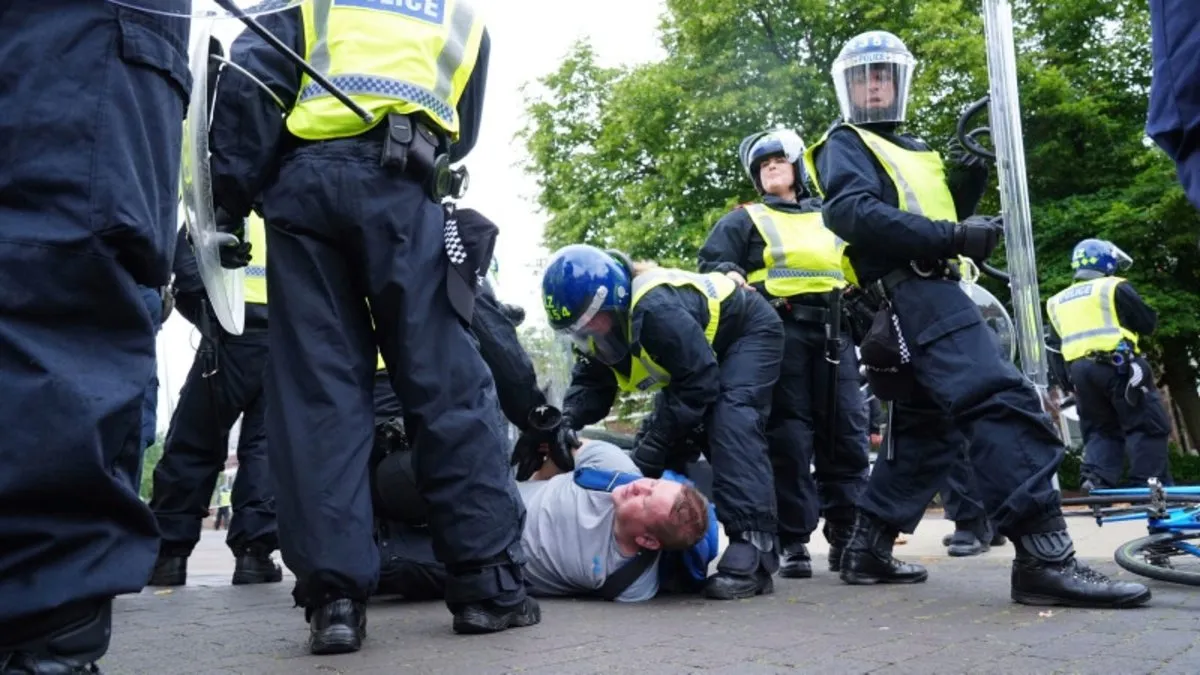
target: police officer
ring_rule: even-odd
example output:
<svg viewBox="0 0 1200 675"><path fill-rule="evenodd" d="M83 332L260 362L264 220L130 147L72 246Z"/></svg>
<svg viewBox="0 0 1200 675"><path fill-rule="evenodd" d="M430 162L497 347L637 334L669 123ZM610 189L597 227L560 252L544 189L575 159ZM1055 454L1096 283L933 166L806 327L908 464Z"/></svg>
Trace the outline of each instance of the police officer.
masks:
<svg viewBox="0 0 1200 675"><path fill-rule="evenodd" d="M1190 0L1150 0L1151 46L1153 65L1146 132L1176 163L1178 176L1187 197L1196 208L1200 209L1200 144L1195 140L1200 129L1200 64L1194 56L1200 49L1200 5Z"/></svg>
<svg viewBox="0 0 1200 675"><path fill-rule="evenodd" d="M1169 418L1157 388L1151 366L1140 353L1139 340L1154 333L1158 317L1127 280L1113 275L1132 264L1131 258L1109 241L1088 238L1077 243L1071 258L1076 283L1046 301L1051 325L1051 358L1064 360L1075 398L1086 449L1080 475L1086 490L1119 486L1126 455L1129 460L1128 485L1144 486L1151 477L1169 484L1168 450Z"/></svg>
<svg viewBox="0 0 1200 675"><path fill-rule="evenodd" d="M140 452L143 393L154 368L155 333L138 285L154 288L167 284L176 211L182 123L190 84L186 55L189 19L139 12L104 2L43 0L0 4L0 248L0 426L5 433L0 453L0 672L81 672L108 651L113 596L140 591L153 565L158 542L152 514L139 498L123 468ZM164 0L164 13L187 6L181 0Z"/></svg>
<svg viewBox="0 0 1200 675"><path fill-rule="evenodd" d="M1002 227L995 220L971 215L954 197L941 158L920 140L897 132L905 117L909 86L916 61L896 35L874 30L852 38L835 59L832 72L842 116L840 122L806 152L806 166L824 195L824 222L850 245L848 255L860 282L880 293L881 312L862 346L863 362L879 371L893 369L890 396L898 397L885 460L877 463L860 500L854 535L842 558L842 580L854 584L921 582L928 576L923 568L894 560L892 547L897 531L912 532L961 449L955 429L972 439L971 453L983 501L1001 531L1013 537L1017 552L1012 571L1012 599L1021 603L1119 607L1139 605L1150 599L1150 591L1140 584L1111 581L1077 561L1051 478L1064 453L1034 390L998 352L996 338L957 281L958 266L947 261L958 255L984 261L997 245Z"/></svg>
<svg viewBox="0 0 1200 675"><path fill-rule="evenodd" d="M231 77L218 88L212 126L213 182L219 222L232 231L261 191L273 263L267 275L273 317L269 329L270 360L266 387L268 436L284 562L303 584L312 653L357 651L365 634L365 603L378 582L379 558L374 540L368 475L373 436L372 383L378 345L403 406L415 448L417 481L429 505L436 552L451 571L446 598L457 633L491 632L540 622L540 608L524 591L520 537L524 510L506 463L503 433L496 421L494 384L467 331L476 267L468 270L478 244L458 237L442 203L449 180L446 163L460 160L473 148L479 126L490 40L469 1L450 0L440 3L306 3L263 18L260 23L293 50L305 56L374 119L370 124L252 32L241 35L232 46L232 59L267 84L290 107L284 120L275 102L247 78ZM452 305L449 288L467 289L466 302ZM453 244L454 268L448 258L447 243Z"/></svg>
<svg viewBox="0 0 1200 675"><path fill-rule="evenodd" d="M552 329L571 338L579 355L563 405L569 427L579 430L606 417L619 390L634 392L664 391L652 417L652 425L639 435L631 456L645 477L659 477L671 460L671 450L702 421L707 429L709 458L714 472L714 503L731 543L703 591L714 599L738 599L773 592L773 574L778 570L777 520L765 427L782 358L783 330L780 318L759 294L745 289L723 274L697 274L640 263L636 268L622 253L573 244L554 253L542 280L544 304Z"/></svg>
<svg viewBox="0 0 1200 675"><path fill-rule="evenodd" d="M175 264L175 291L180 314L201 331L200 343L172 419L161 458L154 470L151 504L163 538L149 586L177 586L186 584L188 558L200 538L202 526L219 473L224 469L228 453L227 437L238 417L242 418L237 449L238 469L231 496L232 516L226 523L228 534L226 541L235 558L233 585L282 581L281 569L269 556L279 547L275 510L268 467L263 378L268 361L267 334L268 323L265 228L262 219L253 213L247 229L251 246L244 284L246 314L243 334L235 336L223 330L208 307L194 256L183 229L178 236Z"/></svg>
<svg viewBox="0 0 1200 675"><path fill-rule="evenodd" d="M865 484L869 465L864 400L858 385L858 365L852 340L841 340L841 294L847 283L843 269L845 244L822 224L819 200L809 198L801 162L804 148L800 137L788 129L756 133L743 141L743 165L763 202L740 206L717 222L699 253L699 271L725 273L741 283L748 283L767 298L784 320L785 353L779 381L775 387L768 428L778 508L782 560L780 577L811 578L811 559L806 546L821 514L825 517L824 535L830 544L829 564L832 571L838 571L841 552L853 529L855 499Z"/></svg>

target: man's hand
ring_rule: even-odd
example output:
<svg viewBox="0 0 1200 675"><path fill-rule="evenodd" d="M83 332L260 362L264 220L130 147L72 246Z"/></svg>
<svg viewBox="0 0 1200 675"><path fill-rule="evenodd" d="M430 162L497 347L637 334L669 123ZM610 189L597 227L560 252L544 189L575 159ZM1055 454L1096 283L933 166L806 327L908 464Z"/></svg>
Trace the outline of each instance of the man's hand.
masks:
<svg viewBox="0 0 1200 675"><path fill-rule="evenodd" d="M222 208L218 208L215 215L216 227L219 233L230 235L237 239L237 243L219 244L218 250L222 267L229 269L236 269L248 266L251 259L251 246L246 239L244 219L236 218Z"/></svg>
<svg viewBox="0 0 1200 675"><path fill-rule="evenodd" d="M1003 233L1003 220L1001 216L992 217L974 215L955 225L954 234L954 252L977 261L984 261L989 257L998 244Z"/></svg>
<svg viewBox="0 0 1200 675"><path fill-rule="evenodd" d="M738 272L733 270L724 273L727 277L733 280L741 287L756 292L755 288L747 282L745 278Z"/></svg>
<svg viewBox="0 0 1200 675"><path fill-rule="evenodd" d="M952 164L971 169L986 168L991 164L987 158L976 155L968 151L959 141L956 134L951 139L947 145L947 158Z"/></svg>
<svg viewBox="0 0 1200 675"><path fill-rule="evenodd" d="M881 446L882 442L882 435L879 433L873 433L869 435L869 440L871 448L877 448Z"/></svg>
<svg viewBox="0 0 1200 675"><path fill-rule="evenodd" d="M563 472L574 470L574 456L573 451L581 445L569 419L553 406L541 405L530 412L527 419L528 424L518 440L512 458L512 464L518 466L517 481L527 480L542 469L546 459Z"/></svg>

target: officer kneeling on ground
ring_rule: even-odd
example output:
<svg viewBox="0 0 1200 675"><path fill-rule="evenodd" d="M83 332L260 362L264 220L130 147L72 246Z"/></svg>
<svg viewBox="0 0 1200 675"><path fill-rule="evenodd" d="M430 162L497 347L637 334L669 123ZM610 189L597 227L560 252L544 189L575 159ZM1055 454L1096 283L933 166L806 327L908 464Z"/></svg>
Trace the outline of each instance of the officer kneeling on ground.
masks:
<svg viewBox="0 0 1200 675"><path fill-rule="evenodd" d="M745 598L774 591L772 576L779 566L776 505L765 430L783 351L782 319L759 294L743 288L722 273L696 274L642 263L636 267L622 254L584 245L564 247L553 256L543 276L544 305L553 329L571 338L579 355L562 409L567 425L576 430L599 421L609 413L619 389L629 392L662 390L665 397L633 448L632 459L645 476L660 477L677 442L703 422L708 432L708 458L712 466L714 501L731 543L703 592L715 599Z"/></svg>
<svg viewBox="0 0 1200 675"><path fill-rule="evenodd" d="M682 477L669 472L663 479L645 478L622 449L602 441L588 441L573 452L576 469L567 473L547 457L528 481L517 484L527 512L521 542L527 554L525 573L531 594L538 596L595 596L629 603L652 599L661 589L696 590L705 578L709 562L716 557L718 540L715 513L704 497ZM424 524L423 504L418 499L405 501L412 509L381 522L382 575L377 595L401 595L407 600L435 600L444 597L446 572L433 553L432 540Z"/></svg>

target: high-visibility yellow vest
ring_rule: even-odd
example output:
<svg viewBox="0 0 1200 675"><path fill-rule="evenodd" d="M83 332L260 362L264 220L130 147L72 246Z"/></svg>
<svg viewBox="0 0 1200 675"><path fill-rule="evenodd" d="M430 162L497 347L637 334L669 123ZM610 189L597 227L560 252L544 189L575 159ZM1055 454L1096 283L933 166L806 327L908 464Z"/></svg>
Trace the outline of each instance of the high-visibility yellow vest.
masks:
<svg viewBox="0 0 1200 675"><path fill-rule="evenodd" d="M453 140L458 140L460 122L456 108L476 64L484 30L483 23L468 0L309 0L302 4L306 60L380 122L390 113L423 113ZM295 136L309 140L324 140L359 135L371 127L306 74L301 79L298 101L287 118L287 127Z"/></svg>
<svg viewBox="0 0 1200 675"><path fill-rule="evenodd" d="M691 287L703 294L708 302L709 320L705 328L705 336L710 346L714 341L720 321L720 304L737 290L737 283L720 273L698 274L675 269L664 268L647 271L634 278L632 285L632 295L630 309L631 317L638 302L649 290L664 284L679 287ZM627 377L613 367L619 387L626 392L642 391L647 392L658 391L669 384L670 374L655 362L638 345L634 345L630 360L631 372ZM628 341L633 346L632 325L630 320Z"/></svg>
<svg viewBox="0 0 1200 675"><path fill-rule="evenodd" d="M218 495L218 503L219 507L227 507L231 506L231 491L227 490L221 490Z"/></svg>
<svg viewBox="0 0 1200 675"><path fill-rule="evenodd" d="M881 165L896 189L899 209L934 220L958 222L957 209L947 183L944 165L940 156L936 151L917 151L904 148L869 130L850 124L842 124L856 132ZM815 163L815 151L825 143L830 132L828 132L805 151L804 159L806 167L819 195L824 196Z"/></svg>
<svg viewBox="0 0 1200 675"><path fill-rule="evenodd" d="M1115 298L1117 285L1125 280L1116 276L1078 282L1047 300L1047 311L1052 324L1062 340L1062 354L1065 361L1070 362L1083 357L1092 352L1114 352L1122 341L1127 341L1136 353L1138 346L1138 335L1121 326L1116 310Z"/></svg>
<svg viewBox="0 0 1200 675"><path fill-rule="evenodd" d="M246 228L247 235L251 248L251 260L244 272L243 294L245 303L267 304L267 285L266 274L267 254L266 231L264 220L257 214L252 211L248 216Z"/></svg>
<svg viewBox="0 0 1200 675"><path fill-rule="evenodd" d="M771 296L783 298L803 294L826 293L846 286L843 262L846 243L825 227L821 213L791 213L772 209L763 204L752 204L744 207L765 243L763 252L764 268L750 271L746 280L751 283L761 283Z"/></svg>
<svg viewBox="0 0 1200 675"><path fill-rule="evenodd" d="M377 371L382 371L386 370L386 365L382 356L381 352L377 352L378 355L377 360Z"/></svg>

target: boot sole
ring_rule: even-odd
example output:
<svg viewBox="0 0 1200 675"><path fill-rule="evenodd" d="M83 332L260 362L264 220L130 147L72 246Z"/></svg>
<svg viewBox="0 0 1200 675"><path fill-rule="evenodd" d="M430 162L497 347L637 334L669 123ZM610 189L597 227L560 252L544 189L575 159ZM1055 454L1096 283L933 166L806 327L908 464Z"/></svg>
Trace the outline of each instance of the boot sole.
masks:
<svg viewBox="0 0 1200 675"><path fill-rule="evenodd" d="M1152 593L1150 589L1146 589L1144 593L1135 596L1106 601L1088 601L1074 600L1052 596L1025 593L1013 590L1010 597L1015 603L1033 606L1062 606L1087 609L1124 609L1135 608L1145 604L1151 599Z"/></svg>
<svg viewBox="0 0 1200 675"><path fill-rule="evenodd" d="M452 626L455 633L465 635L476 635L500 632L512 628L518 628L536 625L542 620L539 606L530 614L513 614L507 615L501 620L489 625L484 625L459 621L456 616Z"/></svg>
<svg viewBox="0 0 1200 675"><path fill-rule="evenodd" d="M282 574L266 576L261 574L235 571L232 578L232 585L246 585L270 583L277 583L282 581Z"/></svg>
<svg viewBox="0 0 1200 675"><path fill-rule="evenodd" d="M360 650L365 631L359 632L347 626L331 626L312 638L310 645L310 652L314 655L326 655L352 653Z"/></svg>
<svg viewBox="0 0 1200 675"><path fill-rule="evenodd" d="M948 548L948 555L952 557L970 557L979 555L988 552L989 548L985 547L966 549L956 548L952 546Z"/></svg>
<svg viewBox="0 0 1200 675"><path fill-rule="evenodd" d="M842 572L840 577L843 582L850 585L868 585L887 584L898 585L922 583L928 579L928 573L918 577L900 579L898 578L887 578L868 575L861 575L852 573Z"/></svg>
<svg viewBox="0 0 1200 675"><path fill-rule="evenodd" d="M813 574L812 569L799 571L784 570L780 570L779 575L781 578L796 579L805 579L812 578Z"/></svg>
<svg viewBox="0 0 1200 675"><path fill-rule="evenodd" d="M767 581L765 585L756 589L754 593L748 593L730 594L721 592L713 591L706 587L704 591L704 597L716 600L734 600L747 599L763 595L773 594L774 590L772 577L767 577Z"/></svg>
<svg viewBox="0 0 1200 675"><path fill-rule="evenodd" d="M174 578L163 580L153 578L145 585L151 587L171 587L186 586L186 577Z"/></svg>

